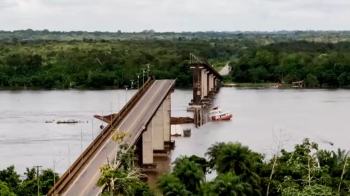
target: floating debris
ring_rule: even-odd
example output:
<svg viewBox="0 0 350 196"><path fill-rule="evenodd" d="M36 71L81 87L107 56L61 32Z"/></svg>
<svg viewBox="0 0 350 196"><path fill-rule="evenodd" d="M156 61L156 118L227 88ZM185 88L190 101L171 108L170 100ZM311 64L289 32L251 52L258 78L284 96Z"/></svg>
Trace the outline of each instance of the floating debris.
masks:
<svg viewBox="0 0 350 196"><path fill-rule="evenodd" d="M183 132L183 130L181 126L182 125L171 125L171 136L177 137L182 136Z"/></svg>
<svg viewBox="0 0 350 196"><path fill-rule="evenodd" d="M72 124L79 123L79 121L73 120L67 120L65 121L57 121L57 124Z"/></svg>
<svg viewBox="0 0 350 196"><path fill-rule="evenodd" d="M185 129L184 131L183 129L184 137L190 137L191 135L191 129Z"/></svg>
<svg viewBox="0 0 350 196"><path fill-rule="evenodd" d="M171 117L170 123L171 125L180 124L189 124L194 123L194 119L189 117Z"/></svg>
<svg viewBox="0 0 350 196"><path fill-rule="evenodd" d="M68 120L60 120L56 122L56 121L56 120L49 121L45 121L45 123L53 123L55 122L58 124L69 124L84 123L90 123L87 121L78 120L70 119Z"/></svg>

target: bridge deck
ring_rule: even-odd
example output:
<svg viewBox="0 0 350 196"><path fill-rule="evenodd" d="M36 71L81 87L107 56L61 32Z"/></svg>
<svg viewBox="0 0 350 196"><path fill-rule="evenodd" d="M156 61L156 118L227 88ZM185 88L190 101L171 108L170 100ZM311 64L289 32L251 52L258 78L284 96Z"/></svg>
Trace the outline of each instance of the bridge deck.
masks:
<svg viewBox="0 0 350 196"><path fill-rule="evenodd" d="M130 136L125 140L132 146L141 134L142 126L147 123L148 120L151 119L153 114L162 102L164 97L165 97L174 84L175 80L156 80L149 89L128 114L121 122L118 127L120 131L130 131ZM114 158L117 148L116 143L111 142L111 137L109 137L89 162L85 166L78 175L77 177L69 187L66 192L61 195L68 196L95 196L99 194L100 188L96 187L95 185L101 174L99 169L102 165L106 163L106 157L110 157L110 161Z"/></svg>

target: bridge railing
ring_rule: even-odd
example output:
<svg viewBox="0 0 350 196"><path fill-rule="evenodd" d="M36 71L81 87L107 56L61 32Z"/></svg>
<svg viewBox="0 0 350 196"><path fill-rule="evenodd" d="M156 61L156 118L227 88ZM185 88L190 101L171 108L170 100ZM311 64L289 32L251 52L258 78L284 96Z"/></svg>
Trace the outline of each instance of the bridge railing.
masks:
<svg viewBox="0 0 350 196"><path fill-rule="evenodd" d="M147 127L148 125L148 124L152 118L156 113L158 109L159 109L161 105L167 97L166 95L170 92L168 91L170 91L174 89L175 81L176 83L177 77L173 82L166 94L160 101L157 107L152 111L151 112L151 117L146 120L144 126ZM116 168L118 168L120 164L120 163L118 160L117 163L113 162L114 165L115 163ZM105 190L107 188L106 185L104 185L99 189L101 190ZM135 135L135 138L138 138L142 133L140 130L139 134ZM129 147L125 150L129 150L132 146L133 145L129 145Z"/></svg>
<svg viewBox="0 0 350 196"><path fill-rule="evenodd" d="M221 75L220 76L219 72L214 69L207 60L200 59L199 57L194 54L190 53L190 64L201 64L205 65L205 67L211 71L217 78L221 80L223 79Z"/></svg>
<svg viewBox="0 0 350 196"><path fill-rule="evenodd" d="M76 160L71 166L62 176L46 195L53 196L57 194L61 194L74 179L76 175L79 171L91 158L104 142L106 137L110 136L113 132L113 130L120 122L125 116L136 104L149 88L153 84L154 80L149 78L144 84L124 106L119 112L117 116L112 119L111 123L108 124L94 140L84 151Z"/></svg>

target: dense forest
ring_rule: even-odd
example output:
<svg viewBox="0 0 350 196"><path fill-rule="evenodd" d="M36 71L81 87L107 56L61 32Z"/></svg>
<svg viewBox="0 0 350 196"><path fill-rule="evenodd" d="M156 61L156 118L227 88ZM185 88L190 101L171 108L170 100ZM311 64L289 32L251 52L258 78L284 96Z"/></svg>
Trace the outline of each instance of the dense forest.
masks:
<svg viewBox="0 0 350 196"><path fill-rule="evenodd" d="M303 32L299 31L291 32L232 32L159 33L152 31L146 31L138 33L80 32L59 32L25 30L13 32L0 31L0 89L31 88L62 89L75 88L92 88L96 89L113 88L123 88L127 85L136 88L143 83L143 77L151 75L159 79L169 78L177 78L177 87L182 88L190 87L192 83L192 76L188 64L189 54L194 53L210 62L218 70L228 62L233 67L231 74L224 79L228 81L243 83L288 83L303 80L308 87L350 87L350 45L349 32ZM131 35L138 36L137 38L130 37Z"/></svg>
<svg viewBox="0 0 350 196"><path fill-rule="evenodd" d="M263 154L254 151L238 142L217 142L208 149L203 158L195 155L178 157L172 164L172 173L164 174L158 179L156 190L151 188L141 180L144 175L139 167L135 163L138 159L132 149L121 142L126 135L114 137L119 149L116 155L117 161L121 163L117 169L110 163L100 168L102 174L96 185L104 188L103 196L111 195L130 196L134 195L147 196L165 195L170 196L246 196L265 196L345 196L350 194L350 181L349 152L339 149L335 151L320 149L318 144L307 139L296 145L292 151L285 150L283 146L288 143L288 139L275 141L276 146L271 148L272 155L269 159ZM38 195L38 186L40 195L45 195L53 185L53 171L50 169L42 170L37 177L36 168L27 169L23 177L16 173L15 168L12 166L0 171L0 196L31 196ZM216 176L213 180L207 180L206 175L215 172ZM56 173L56 182L59 177Z"/></svg>
<svg viewBox="0 0 350 196"><path fill-rule="evenodd" d="M118 40L143 39L172 40L180 38L183 39L237 39L237 38L244 39L251 39L262 44L290 41L304 41L327 42L332 42L334 43L344 41L350 41L350 31L297 31L299 30L291 31L276 31L272 32L256 31L230 31L219 32L215 31L195 32L157 32L153 30L145 30L141 32L123 32L119 30L118 32L105 32L97 31L93 32L79 31L72 31L68 32L60 31L39 30L27 29L28 30L4 31L0 31L0 42L9 43L15 41L25 41L48 40L64 41L79 40Z"/></svg>
<svg viewBox="0 0 350 196"><path fill-rule="evenodd" d="M34 168L27 168L23 176L19 175L15 170L15 166L9 166L9 167L0 171L0 196L24 196L45 195L50 190L54 183L54 176L57 183L59 176L56 172L55 176L53 170L49 169L43 169L39 168L39 174L38 172L38 168L32 167Z"/></svg>

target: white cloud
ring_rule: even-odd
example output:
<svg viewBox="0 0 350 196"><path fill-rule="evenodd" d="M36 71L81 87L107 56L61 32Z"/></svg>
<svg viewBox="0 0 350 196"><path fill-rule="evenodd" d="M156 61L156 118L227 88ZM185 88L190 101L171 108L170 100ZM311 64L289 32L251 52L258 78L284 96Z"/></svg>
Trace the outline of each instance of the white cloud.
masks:
<svg viewBox="0 0 350 196"><path fill-rule="evenodd" d="M296 29L305 30L342 30L348 28L348 23L350 16L350 0L344 0L0 0L0 28L8 30L32 28L33 29L68 30L107 31L141 31L145 29L154 29L158 31L180 31L215 30L219 31L226 30L230 31L239 30L292 30Z"/></svg>

